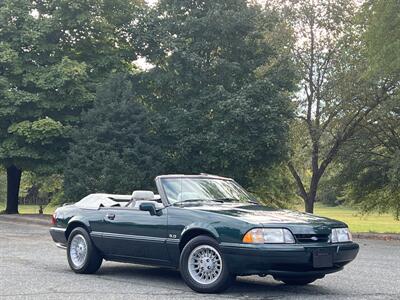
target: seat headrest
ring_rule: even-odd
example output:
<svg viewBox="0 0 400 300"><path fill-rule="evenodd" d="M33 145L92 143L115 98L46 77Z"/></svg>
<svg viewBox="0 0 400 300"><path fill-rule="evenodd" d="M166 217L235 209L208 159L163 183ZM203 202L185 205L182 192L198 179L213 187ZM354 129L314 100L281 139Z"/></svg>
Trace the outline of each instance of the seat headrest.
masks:
<svg viewBox="0 0 400 300"><path fill-rule="evenodd" d="M141 190L137 190L132 193L132 199L136 201L153 201L154 199L154 193L151 191Z"/></svg>

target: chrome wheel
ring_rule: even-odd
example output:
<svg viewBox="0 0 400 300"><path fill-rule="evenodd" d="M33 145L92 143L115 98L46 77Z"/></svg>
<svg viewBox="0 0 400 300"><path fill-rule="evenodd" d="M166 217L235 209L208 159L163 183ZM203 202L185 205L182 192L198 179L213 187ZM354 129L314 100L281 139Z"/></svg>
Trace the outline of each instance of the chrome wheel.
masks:
<svg viewBox="0 0 400 300"><path fill-rule="evenodd" d="M69 252L71 260L73 264L76 268L81 268L84 264L87 256L88 250L87 242L86 241L82 234L77 234L72 238L70 247Z"/></svg>
<svg viewBox="0 0 400 300"><path fill-rule="evenodd" d="M188 260L189 275L197 282L201 284L210 284L216 281L220 276L222 272L222 261L221 257L219 253L214 247L207 245L202 245L195 248L190 254Z"/></svg>

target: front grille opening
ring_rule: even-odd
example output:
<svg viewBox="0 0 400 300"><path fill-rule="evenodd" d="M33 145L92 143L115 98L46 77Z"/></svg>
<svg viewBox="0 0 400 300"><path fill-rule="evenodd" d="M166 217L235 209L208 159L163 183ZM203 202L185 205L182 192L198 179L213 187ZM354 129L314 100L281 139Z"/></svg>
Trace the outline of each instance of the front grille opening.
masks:
<svg viewBox="0 0 400 300"><path fill-rule="evenodd" d="M295 236L298 242L301 243L325 243L329 241L329 235L325 234L296 234Z"/></svg>

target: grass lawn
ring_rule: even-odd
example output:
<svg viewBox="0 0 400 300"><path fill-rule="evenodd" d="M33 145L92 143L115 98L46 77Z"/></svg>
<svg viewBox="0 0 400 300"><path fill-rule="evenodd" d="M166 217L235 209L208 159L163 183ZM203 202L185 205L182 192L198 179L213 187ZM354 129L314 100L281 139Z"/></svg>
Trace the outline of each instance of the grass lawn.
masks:
<svg viewBox="0 0 400 300"><path fill-rule="evenodd" d="M391 214L379 214L375 213L363 216L360 213L353 209L340 206L338 207L329 207L319 204L317 204L315 208L315 214L318 215L342 221L348 224L352 232L365 232L388 233L400 233L400 221L396 221ZM19 205L19 212L22 214L29 214L38 213L39 207L38 205ZM49 206L44 208L44 214L52 214L56 207L51 207ZM5 204L0 202L0 211L5 209ZM303 210L300 207L299 210Z"/></svg>
<svg viewBox="0 0 400 300"><path fill-rule="evenodd" d="M364 232L387 233L400 233L400 221L396 221L392 215L388 214L382 214L374 213L367 215L363 216L357 211L353 209L340 206L338 207L329 207L317 204L314 212L317 215L339 220L344 222L348 225L352 232Z"/></svg>
<svg viewBox="0 0 400 300"><path fill-rule="evenodd" d="M19 213L22 214L33 214L38 213L39 209L39 205L19 205ZM44 207L44 214L51 214L55 211L56 207L55 207L48 206ZM0 211L3 211L5 208L5 203L0 202Z"/></svg>

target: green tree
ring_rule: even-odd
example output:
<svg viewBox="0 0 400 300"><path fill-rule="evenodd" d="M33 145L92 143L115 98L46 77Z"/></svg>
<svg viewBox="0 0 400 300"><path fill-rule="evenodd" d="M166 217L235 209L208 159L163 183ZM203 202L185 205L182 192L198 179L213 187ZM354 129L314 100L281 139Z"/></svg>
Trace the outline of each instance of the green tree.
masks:
<svg viewBox="0 0 400 300"><path fill-rule="evenodd" d="M162 172L164 159L154 128L158 124L152 124L155 120L147 109L140 103L133 87L137 84L134 79L124 75L115 75L99 89L93 108L82 116L82 125L73 135L73 143L69 152L65 172L65 200L70 201L77 200L83 196L95 192L120 193L131 193L133 189L153 189L153 178Z"/></svg>
<svg viewBox="0 0 400 300"><path fill-rule="evenodd" d="M363 38L367 41L368 49L368 56L370 64L370 70L372 75L383 78L387 78L393 76L399 77L400 69L400 57L398 54L398 50L400 47L400 18L399 14L400 8L400 2L397 0L378 0L376 1L367 1L364 5L363 9L364 13L364 17L366 24L366 31Z"/></svg>
<svg viewBox="0 0 400 300"><path fill-rule="evenodd" d="M373 111L371 115L361 123L361 128L341 152L341 160L342 169L339 175L339 184L346 186L347 196L351 203L356 204L365 212L376 210L382 212L393 212L396 218L400 218L400 97L399 93L400 83L400 61L398 55L400 32L400 2L395 0L387 1L372 1L364 3L362 18L365 28L363 38L366 42L366 56L368 60L368 70L365 76L374 79L377 84L382 84L388 82L395 82L388 100L381 104L378 110Z"/></svg>
<svg viewBox="0 0 400 300"><path fill-rule="evenodd" d="M289 94L294 88L295 77L289 54L285 49L291 41L291 36L274 12L249 3L244 0L186 1L161 0L150 13L146 21L142 23L147 34L142 34L143 54L154 67L143 75L143 81L147 86L146 102L161 115L161 135L167 152L170 171L194 173L201 172L216 173L234 177L246 185L250 183L249 176L251 170L270 166L279 161L285 156L287 145L286 140L289 120L292 113Z"/></svg>
<svg viewBox="0 0 400 300"><path fill-rule="evenodd" d="M292 146L291 157L288 167L297 183L300 195L304 201L306 211L312 213L320 182L327 169L337 157L339 151L348 140L354 135L359 128L361 123L389 97L396 83L395 81L379 82L374 78L364 76L368 71L368 59L366 55L365 40L361 38L364 31L363 23L358 23L356 17L361 12L353 1L337 1L321 0L313 1L277 0L277 6L295 33L297 40L292 50L301 78L301 90L295 98L297 119L292 123Z"/></svg>
<svg viewBox="0 0 400 300"><path fill-rule="evenodd" d="M397 220L400 218L400 117L400 108L398 103L399 99L397 98L390 103L396 105L390 109L388 103L385 107L388 109L382 109L376 113L363 123L363 127L341 151L340 160L342 164L342 169L338 176L339 177L338 184L345 187L346 197L351 204L355 204L365 212L377 211L382 212L393 212Z"/></svg>
<svg viewBox="0 0 400 300"><path fill-rule="evenodd" d="M298 196L296 183L290 174L285 162L275 165L266 169L258 170L251 174L251 182L249 188L251 192L258 196L260 202L270 207L283 208L294 208L301 200Z"/></svg>
<svg viewBox="0 0 400 300"><path fill-rule="evenodd" d="M4 203L5 205L6 199L5 197L6 193L6 173L4 169L2 168L0 168L0 204L2 207Z"/></svg>
<svg viewBox="0 0 400 300"><path fill-rule="evenodd" d="M85 0L69 1L62 0L40 1L18 0L5 0L0 3L0 161L7 169L7 213L18 213L18 197L21 174L22 170L33 170L37 172L54 172L58 169L67 149L70 129L77 124L81 110L89 107L93 101L96 85L104 79L109 72L130 68L129 62L136 56L126 32L131 27L137 7L141 5L141 1L116 0L112 1Z"/></svg>

